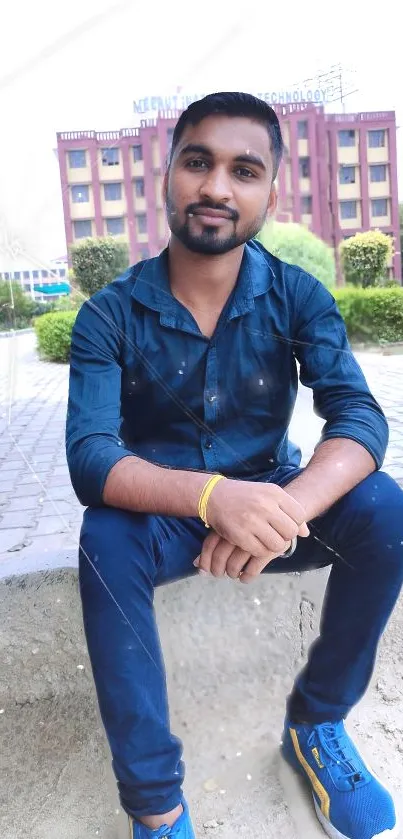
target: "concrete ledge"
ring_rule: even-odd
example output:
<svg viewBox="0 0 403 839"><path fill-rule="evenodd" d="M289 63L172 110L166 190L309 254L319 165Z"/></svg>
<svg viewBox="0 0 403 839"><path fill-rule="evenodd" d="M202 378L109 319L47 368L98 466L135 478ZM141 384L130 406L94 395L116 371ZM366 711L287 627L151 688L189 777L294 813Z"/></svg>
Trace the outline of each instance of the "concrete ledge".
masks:
<svg viewBox="0 0 403 839"><path fill-rule="evenodd" d="M312 839L323 835L298 784L285 770L278 755L285 699L315 633L326 576L319 571L302 576L261 577L253 587L195 577L156 591L156 607L167 667L173 730L184 740L187 769L186 794L191 805L199 837L274 839ZM0 835L12 839L28 835L34 839L127 839L126 820L120 810L109 765L110 759L99 717L82 627L76 569L63 568L4 578L0 585L0 598L3 630L0 639L1 681L0 689L1 777ZM359 709L352 723L370 750L371 759L403 797L403 772L402 768L403 734L402 624L400 608L383 648L377 679L366 706Z"/></svg>

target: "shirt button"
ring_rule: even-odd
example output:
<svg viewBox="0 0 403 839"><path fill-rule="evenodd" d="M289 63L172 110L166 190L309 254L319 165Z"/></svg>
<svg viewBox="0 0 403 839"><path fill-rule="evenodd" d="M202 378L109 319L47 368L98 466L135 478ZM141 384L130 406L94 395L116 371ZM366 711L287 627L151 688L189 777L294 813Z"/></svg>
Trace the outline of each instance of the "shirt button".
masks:
<svg viewBox="0 0 403 839"><path fill-rule="evenodd" d="M205 444L205 448L207 449L211 449L212 447L212 441L210 440L206 440Z"/></svg>

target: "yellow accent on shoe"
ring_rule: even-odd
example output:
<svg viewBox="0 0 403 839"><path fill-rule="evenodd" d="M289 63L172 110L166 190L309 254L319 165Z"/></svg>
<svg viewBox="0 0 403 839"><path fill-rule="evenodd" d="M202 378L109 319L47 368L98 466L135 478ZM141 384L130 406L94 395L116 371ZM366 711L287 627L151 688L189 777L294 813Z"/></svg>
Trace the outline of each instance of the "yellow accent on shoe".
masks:
<svg viewBox="0 0 403 839"><path fill-rule="evenodd" d="M308 776L313 788L317 795L320 801L321 811L327 820L329 820L330 808L330 797L313 770L308 763L302 753L300 747L297 734L295 729L290 728L290 734L297 757L303 768Z"/></svg>
<svg viewBox="0 0 403 839"><path fill-rule="evenodd" d="M322 769L324 768L324 764L321 762L318 749L316 747L312 749L312 753L314 758L320 769Z"/></svg>

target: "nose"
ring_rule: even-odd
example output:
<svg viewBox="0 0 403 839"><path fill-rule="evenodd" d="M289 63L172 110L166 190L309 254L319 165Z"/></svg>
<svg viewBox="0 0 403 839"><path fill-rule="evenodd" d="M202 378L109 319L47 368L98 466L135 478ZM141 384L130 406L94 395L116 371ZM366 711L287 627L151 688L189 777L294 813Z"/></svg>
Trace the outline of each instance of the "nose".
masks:
<svg viewBox="0 0 403 839"><path fill-rule="evenodd" d="M207 199L215 203L226 203L230 201L232 197L232 188L229 174L225 169L225 167L212 167L207 173L200 187L200 194L202 199Z"/></svg>

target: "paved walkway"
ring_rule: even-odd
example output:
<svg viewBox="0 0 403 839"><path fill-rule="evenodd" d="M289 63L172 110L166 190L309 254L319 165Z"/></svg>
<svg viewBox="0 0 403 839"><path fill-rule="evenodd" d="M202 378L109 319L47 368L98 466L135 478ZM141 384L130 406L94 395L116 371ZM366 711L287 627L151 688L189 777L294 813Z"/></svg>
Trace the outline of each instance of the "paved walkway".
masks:
<svg viewBox="0 0 403 839"><path fill-rule="evenodd" d="M0 344L0 574L42 566L75 562L76 551L82 510L71 488L64 450L64 432L68 379L68 366L40 362L35 351L35 338L32 333L1 339ZM403 485L403 356L385 356L367 353L358 356L370 385L385 411L390 423L390 443L385 468ZM310 393L302 389L292 424L292 438L302 447L305 460L309 457L319 433L321 421L312 414Z"/></svg>

